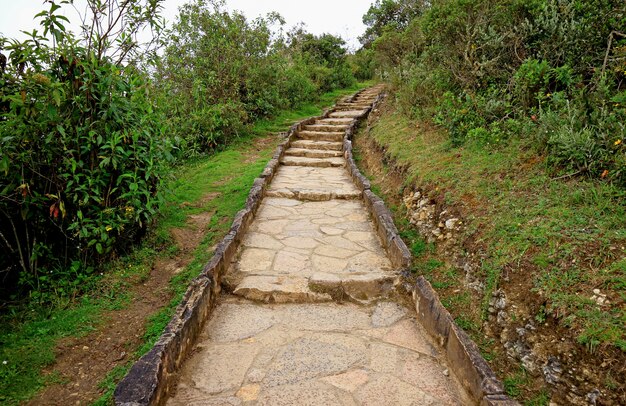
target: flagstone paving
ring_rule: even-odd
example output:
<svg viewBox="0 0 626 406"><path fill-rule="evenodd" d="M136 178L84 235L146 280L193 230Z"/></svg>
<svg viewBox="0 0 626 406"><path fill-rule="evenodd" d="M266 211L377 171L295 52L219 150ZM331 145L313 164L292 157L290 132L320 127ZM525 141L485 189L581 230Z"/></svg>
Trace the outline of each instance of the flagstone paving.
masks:
<svg viewBox="0 0 626 406"><path fill-rule="evenodd" d="M361 193L353 183L348 174L345 168L324 168L301 166L282 166L273 180L267 192L266 196L271 197L282 197L295 199L320 201L334 199L360 199Z"/></svg>
<svg viewBox="0 0 626 406"><path fill-rule="evenodd" d="M397 276L375 232L359 192L347 174L344 158L318 152L341 150L328 138L343 130L372 103L380 89L374 88L359 95L353 104L341 103L341 109L303 130L305 140L294 141L275 177L240 247L236 261L231 265L225 279L231 295L224 295L204 329L193 354L183 367L177 387L167 401L168 405L451 405L472 403L446 366L439 351L416 322L413 310L393 301L393 287ZM333 161L329 168L317 161ZM301 149L316 151L308 154Z"/></svg>
<svg viewBox="0 0 626 406"><path fill-rule="evenodd" d="M238 279L233 294L260 301L276 303L312 301L324 301L344 297L359 301L371 300L381 295L385 289L391 288L395 276L391 269L391 265L373 229L365 208L360 200L334 200L319 202L306 202L292 199L266 198L261 207L243 242L239 261L229 270L229 278Z"/></svg>
<svg viewBox="0 0 626 406"><path fill-rule="evenodd" d="M396 303L383 301L374 306L366 307L350 304L286 304L263 305L230 297L225 298L202 333L196 352L186 364L174 396L169 399L168 405L375 405L444 405L471 404L440 362L437 349L425 338L425 334L411 316L409 310Z"/></svg>

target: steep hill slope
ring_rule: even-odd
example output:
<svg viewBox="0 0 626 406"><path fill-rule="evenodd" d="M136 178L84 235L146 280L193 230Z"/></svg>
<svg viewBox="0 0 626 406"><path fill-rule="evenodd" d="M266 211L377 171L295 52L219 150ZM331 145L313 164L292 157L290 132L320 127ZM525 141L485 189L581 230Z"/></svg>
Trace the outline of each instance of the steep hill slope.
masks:
<svg viewBox="0 0 626 406"><path fill-rule="evenodd" d="M624 312L626 257L625 191L607 183L569 178L550 178L546 173L543 156L537 155L521 141L511 140L508 145L491 148L469 143L460 148L451 148L445 132L428 124L411 121L396 111L392 102L388 101L370 116L369 126L356 137L361 168L395 209L396 222L404 225L404 239L411 242L416 264L413 271L427 276L458 323L470 333L505 382L508 393L531 404L613 404L626 404Z"/></svg>

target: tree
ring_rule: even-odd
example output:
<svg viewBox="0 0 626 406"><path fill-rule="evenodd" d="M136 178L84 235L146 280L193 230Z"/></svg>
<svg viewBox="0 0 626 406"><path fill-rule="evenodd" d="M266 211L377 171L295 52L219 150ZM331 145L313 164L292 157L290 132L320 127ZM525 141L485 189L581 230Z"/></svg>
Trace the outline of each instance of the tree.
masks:
<svg viewBox="0 0 626 406"><path fill-rule="evenodd" d="M387 30L404 30L413 19L422 14L424 10L429 4L427 1L419 0L376 0L375 4L371 5L368 11L363 17L363 23L368 27L364 35L359 38L364 47L368 47Z"/></svg>

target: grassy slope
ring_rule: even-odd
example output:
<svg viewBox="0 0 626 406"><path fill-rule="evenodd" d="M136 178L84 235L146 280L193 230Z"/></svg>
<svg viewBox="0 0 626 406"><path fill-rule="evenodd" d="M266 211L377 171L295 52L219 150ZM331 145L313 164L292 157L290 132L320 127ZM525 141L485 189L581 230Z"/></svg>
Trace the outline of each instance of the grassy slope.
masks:
<svg viewBox="0 0 626 406"><path fill-rule="evenodd" d="M406 169L405 187L417 185L428 190L431 197L438 197L448 205L458 207L465 216L467 231L463 238L471 238L475 247L485 250L487 254L481 270L486 289L482 298L472 298L472 293L463 288L464 274L446 266L444 256L435 254L435 248L424 243L404 218L403 207L395 207L399 221L416 257L416 271L426 275L440 292L443 302L451 311L460 325L471 333L489 359L496 345L482 335L481 326L487 315L488 300L495 288L518 282L533 293L521 292L521 296L533 296L541 306L522 306L535 314L517 314L511 309L511 317L527 317L542 325L548 322L587 347L588 354L604 350L616 352L626 351L626 340L624 304L626 297L626 208L623 204L626 192L603 182L578 179L551 180L546 174L543 159L519 140L511 140L496 149L468 145L463 148L451 148L442 132L426 125L419 125L393 110L383 115L369 133L396 164ZM525 394L526 374L522 371L507 377L505 383L510 394L525 398L546 399L545 394ZM611 305L599 307L590 298L597 287L611 299ZM608 375L605 382L607 390L614 384ZM373 185L380 187L379 179L373 179Z"/></svg>
<svg viewBox="0 0 626 406"><path fill-rule="evenodd" d="M253 138L286 130L295 121L318 114L325 108L333 104L338 97L352 93L367 85L363 83L351 88L324 94L319 101L288 112L283 112L273 119L260 121L252 128L250 136L241 139L224 150L209 157L193 160L175 169L169 181L166 202L157 225L149 237L134 252L107 266L106 275L94 277L86 294L79 298L59 298L55 305L39 306L32 304L26 308L16 309L2 316L0 327L0 404L15 404L30 398L45 385L60 382L56 375L43 376L41 369L54 363L54 350L59 340L65 337L77 337L87 334L102 325L102 314L106 311L123 307L133 299L127 293L128 287L145 279L157 258L176 254L170 235L170 229L184 226L188 216L204 211L214 211L208 233L194 254L194 259L184 271L176 275L170 282L173 299L155 314L149 315L143 344L127 364L114 369L101 384L106 394L96 403L105 404L109 402L116 382L125 375L132 362L152 346L169 320L190 280L198 274L211 255L210 249L229 229L235 213L243 207L251 184L272 155L279 138L254 154L256 158L251 162L240 158L254 147ZM220 194L199 208L194 204L210 193Z"/></svg>

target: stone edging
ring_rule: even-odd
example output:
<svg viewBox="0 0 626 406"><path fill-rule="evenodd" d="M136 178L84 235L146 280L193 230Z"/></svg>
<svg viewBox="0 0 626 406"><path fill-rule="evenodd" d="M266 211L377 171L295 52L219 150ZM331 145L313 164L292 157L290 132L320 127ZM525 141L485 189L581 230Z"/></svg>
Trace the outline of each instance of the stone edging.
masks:
<svg viewBox="0 0 626 406"><path fill-rule="evenodd" d="M292 126L259 177L253 183L244 208L237 213L228 233L216 247L213 256L200 273L190 284L171 320L152 349L138 360L115 389L114 400L117 406L162 405L175 382L175 374L191 351L204 323L211 316L221 289L221 281L256 213L270 183L275 175L286 150L297 132L304 126L329 115L333 108L324 111L321 116L306 119ZM472 341L455 323L428 282L420 276L415 287L411 289L416 306L419 321L430 334L436 337L445 349L451 368L468 389L474 398L481 401L481 405L517 405L504 394L502 387ZM344 154L347 161L347 168L354 182L362 192L365 203L374 221L376 230L389 256L393 266L398 270L405 271L410 267L411 254L399 235L391 214L382 200L371 191L371 183L359 172L352 155L352 137L359 124L382 100L382 94L363 114L355 119L344 135ZM353 101L361 91L345 100Z"/></svg>
<svg viewBox="0 0 626 406"><path fill-rule="evenodd" d="M262 172L254 181L250 191L244 208L236 214L229 232L216 247L213 256L205 266L200 274L190 284L171 320L160 337L151 350L134 363L127 375L118 384L114 392L114 403L119 406L162 405L175 382L175 374L191 351L204 323L210 317L221 289L221 280L235 256L238 248L260 205L266 190L275 175L286 150L297 132L305 125L310 124L321 118L327 118L332 109L325 109L321 116L308 118L299 122L291 127Z"/></svg>
<svg viewBox="0 0 626 406"><path fill-rule="evenodd" d="M417 319L429 334L437 340L444 350L450 368L475 400L483 406L495 405L502 406L520 405L506 395L502 384L480 353L479 349L471 339L454 321L452 317L442 304L437 294L430 284L423 276L419 276L415 284L406 286L413 299L417 314ZM390 211L386 207L382 199L372 192L369 180L360 172L353 158L352 147L352 138L359 124L381 103L385 96L381 94L367 111L355 120L344 136L344 155L347 161L347 168L356 186L362 191L365 204L374 222L377 233L394 267L404 273L409 270L412 256L408 248L399 235Z"/></svg>

